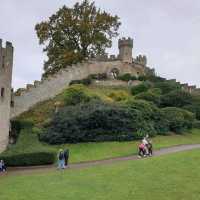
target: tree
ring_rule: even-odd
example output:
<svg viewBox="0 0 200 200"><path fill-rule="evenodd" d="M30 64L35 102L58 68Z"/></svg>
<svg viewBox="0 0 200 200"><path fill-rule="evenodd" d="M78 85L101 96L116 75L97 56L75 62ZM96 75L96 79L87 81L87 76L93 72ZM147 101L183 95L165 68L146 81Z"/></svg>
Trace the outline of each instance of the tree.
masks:
<svg viewBox="0 0 200 200"><path fill-rule="evenodd" d="M43 51L47 53L48 60L45 62L44 67L45 75L50 73L54 73L60 69L65 67L70 64L76 63L82 61L87 58L95 57L97 55L101 55L105 54L105 49L111 46L112 42L112 38L118 36L118 29L121 24L117 15L113 16L105 11L103 11L95 6L95 2L91 2L88 0L84 0L80 3L77 3L71 8L64 6L61 8L46 21L36 24L35 28L37 35L39 39L39 44L44 45Z"/></svg>

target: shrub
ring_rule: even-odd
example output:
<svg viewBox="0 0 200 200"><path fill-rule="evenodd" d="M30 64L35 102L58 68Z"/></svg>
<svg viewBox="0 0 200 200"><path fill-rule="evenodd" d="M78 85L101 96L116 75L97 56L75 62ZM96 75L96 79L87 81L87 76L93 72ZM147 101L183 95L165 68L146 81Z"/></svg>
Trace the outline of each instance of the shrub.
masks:
<svg viewBox="0 0 200 200"><path fill-rule="evenodd" d="M23 166L40 165L53 164L55 160L55 153L53 152L38 141L38 136L36 135L38 132L37 130L35 135L34 133L33 135L33 130L28 128L29 129L22 129L20 132L18 140L16 144L14 145L8 146L8 149L0 155L0 159L6 160L5 161L8 166Z"/></svg>
<svg viewBox="0 0 200 200"><path fill-rule="evenodd" d="M97 98L97 96L91 95L83 85L75 85L70 87L64 92L63 96L64 94L64 99L65 105L74 105L82 103L88 102L92 99Z"/></svg>
<svg viewBox="0 0 200 200"><path fill-rule="evenodd" d="M147 132L145 133L150 133L148 127L153 127L151 133L153 135L157 134L166 135L169 130L168 124L166 118L165 120L164 114L160 109L153 104L144 100L130 100L126 102L128 103L127 104L131 109L135 109L139 111L140 111L143 119L144 120L140 122L141 127L140 132L143 131Z"/></svg>
<svg viewBox="0 0 200 200"><path fill-rule="evenodd" d="M107 78L107 74L105 73L101 73L97 74L93 74L89 75L90 80L91 79L98 80L106 80Z"/></svg>
<svg viewBox="0 0 200 200"><path fill-rule="evenodd" d="M128 96L127 92L123 91L116 91L112 92L107 96L113 99L115 101L122 101L127 99L128 97Z"/></svg>
<svg viewBox="0 0 200 200"><path fill-rule="evenodd" d="M125 73L125 74L118 76L117 80L118 79L123 81L127 81L128 82L130 80L137 80L137 77L129 73Z"/></svg>
<svg viewBox="0 0 200 200"><path fill-rule="evenodd" d="M189 105L182 107L185 109L189 111L194 113L197 119L200 120L200 104L191 104L193 105Z"/></svg>
<svg viewBox="0 0 200 200"><path fill-rule="evenodd" d="M7 166L29 166L40 165L44 165L53 164L55 160L55 153L51 152L33 152L31 153L27 153L11 154L5 155L7 154L0 155L0 161L2 158L5 162Z"/></svg>
<svg viewBox="0 0 200 200"><path fill-rule="evenodd" d="M134 95L136 95L142 92L146 92L151 86L149 82L146 82L142 83L136 86L133 86L131 89L131 93Z"/></svg>
<svg viewBox="0 0 200 200"><path fill-rule="evenodd" d="M192 97L190 93L184 91L178 90L176 90L171 92L167 94L166 94L161 97L161 106L164 107L181 107L191 104L192 100Z"/></svg>
<svg viewBox="0 0 200 200"><path fill-rule="evenodd" d="M166 81L166 79L158 76L152 75L150 75L146 77L148 81L155 83L160 83Z"/></svg>
<svg viewBox="0 0 200 200"><path fill-rule="evenodd" d="M161 95L162 93L161 89L157 88L151 88L150 87L149 92L155 93L153 94Z"/></svg>
<svg viewBox="0 0 200 200"><path fill-rule="evenodd" d="M73 80L68 84L71 85L78 84L82 84L87 86L91 84L92 82L91 78L89 77L81 80Z"/></svg>
<svg viewBox="0 0 200 200"><path fill-rule="evenodd" d="M97 101L93 101L86 104L68 107L63 108L60 112L55 115L52 123L49 127L46 133L40 135L40 139L51 144L74 143L80 142L103 141L115 141L130 140L134 139L134 134L137 130L141 128L142 117L141 112L133 109L129 109L127 106L123 106L107 104Z"/></svg>
<svg viewBox="0 0 200 200"><path fill-rule="evenodd" d="M193 123L193 127L199 129L200 129L200 121L199 120L195 120Z"/></svg>
<svg viewBox="0 0 200 200"><path fill-rule="evenodd" d="M143 92L138 94L138 95L135 96L135 99L141 99L152 102L157 105L159 106L160 104L160 97L162 97L158 94L151 91L146 91L148 92Z"/></svg>
<svg viewBox="0 0 200 200"><path fill-rule="evenodd" d="M162 92L162 94L166 94L174 90L179 90L181 89L180 85L175 82L169 81L164 81L160 82L156 82L154 85L155 88L159 88Z"/></svg>
<svg viewBox="0 0 200 200"><path fill-rule="evenodd" d="M193 113L190 112L180 108L170 107L166 107L168 108L163 108L162 110L167 121L168 121L169 129L174 132L179 133L183 132L185 130L192 128L193 123L195 118Z"/></svg>
<svg viewBox="0 0 200 200"><path fill-rule="evenodd" d="M21 125L19 120L11 120L11 129L10 138L11 136L14 140L15 141L16 141L19 135L21 129Z"/></svg>
<svg viewBox="0 0 200 200"><path fill-rule="evenodd" d="M148 77L146 76L139 76L138 79L140 81L144 81L148 80Z"/></svg>

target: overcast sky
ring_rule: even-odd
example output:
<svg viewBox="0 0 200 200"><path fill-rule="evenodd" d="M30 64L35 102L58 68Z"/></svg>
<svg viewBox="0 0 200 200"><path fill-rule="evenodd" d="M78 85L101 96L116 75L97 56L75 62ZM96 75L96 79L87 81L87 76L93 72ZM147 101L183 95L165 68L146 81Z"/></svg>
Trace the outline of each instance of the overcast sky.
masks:
<svg viewBox="0 0 200 200"><path fill-rule="evenodd" d="M194 84L200 87L200 0L121 0L95 0L96 4L103 9L107 10L113 14L117 14L121 19L122 25L120 28L120 37L125 36L129 36L134 38L134 45L133 56L140 54L146 54L148 59L148 65L156 69L157 74L167 78L175 78L183 83L187 82L190 84ZM12 42L15 48L14 63L13 85L16 89L20 87L24 87L26 83L33 83L34 80L40 80L41 76L45 57L42 51L42 46L39 46L34 27L36 23L46 19L58 10L63 5L71 6L77 1L73 0L9 0L0 0L1 11L0 12L0 39L7 40ZM113 40L113 48L108 52L118 54L117 39Z"/></svg>

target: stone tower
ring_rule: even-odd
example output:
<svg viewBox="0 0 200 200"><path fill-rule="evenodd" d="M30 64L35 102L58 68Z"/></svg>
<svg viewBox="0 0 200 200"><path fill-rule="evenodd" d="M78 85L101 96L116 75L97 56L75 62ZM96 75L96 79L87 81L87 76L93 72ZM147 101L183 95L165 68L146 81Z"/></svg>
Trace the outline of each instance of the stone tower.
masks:
<svg viewBox="0 0 200 200"><path fill-rule="evenodd" d="M0 152L4 151L6 148L8 144L9 138L10 118L10 114L11 94L11 87L12 77L13 59L13 48L11 43L6 41L6 45L4 49L2 46L2 41L0 38Z"/></svg>
<svg viewBox="0 0 200 200"><path fill-rule="evenodd" d="M133 60L132 55L133 43L133 39L129 38L125 39L127 38L121 38L123 39L119 39L118 43L119 53L119 59L123 61L124 62L128 63L132 63Z"/></svg>

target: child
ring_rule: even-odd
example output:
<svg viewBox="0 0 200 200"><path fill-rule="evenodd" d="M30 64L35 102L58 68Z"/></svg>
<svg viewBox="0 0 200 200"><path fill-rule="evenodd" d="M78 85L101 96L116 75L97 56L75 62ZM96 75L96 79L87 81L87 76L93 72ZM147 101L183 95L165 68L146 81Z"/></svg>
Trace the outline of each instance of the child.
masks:
<svg viewBox="0 0 200 200"><path fill-rule="evenodd" d="M142 142L140 145L139 143L138 150L138 155L139 157L146 156L145 153L145 146Z"/></svg>

